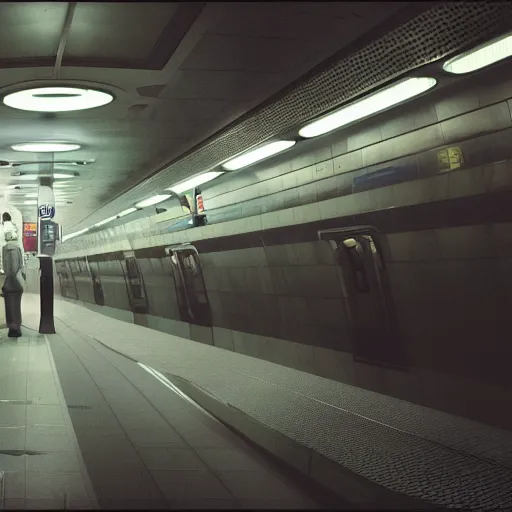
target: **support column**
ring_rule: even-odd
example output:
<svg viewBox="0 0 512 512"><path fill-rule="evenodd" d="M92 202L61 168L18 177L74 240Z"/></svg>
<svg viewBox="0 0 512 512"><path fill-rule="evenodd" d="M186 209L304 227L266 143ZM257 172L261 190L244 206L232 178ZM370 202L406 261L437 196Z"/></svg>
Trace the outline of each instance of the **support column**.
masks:
<svg viewBox="0 0 512 512"><path fill-rule="evenodd" d="M40 265L40 316L39 333L46 334L55 334L54 317L54 292L53 269L53 262L51 256L39 255Z"/></svg>
<svg viewBox="0 0 512 512"><path fill-rule="evenodd" d="M39 333L46 334L55 334L54 317L54 293L53 266L54 240L52 245L48 239L46 221L51 220L55 212L55 203L53 189L52 187L53 183L53 178L41 178L40 183L38 197L38 238L39 252L38 256L40 263L40 318Z"/></svg>

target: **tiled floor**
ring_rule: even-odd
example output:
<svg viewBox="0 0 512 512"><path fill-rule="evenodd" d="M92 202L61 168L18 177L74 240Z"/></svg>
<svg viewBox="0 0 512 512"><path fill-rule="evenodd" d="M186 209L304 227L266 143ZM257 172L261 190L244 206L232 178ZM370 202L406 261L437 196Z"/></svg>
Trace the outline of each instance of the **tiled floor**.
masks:
<svg viewBox="0 0 512 512"><path fill-rule="evenodd" d="M0 332L0 470L4 475L5 490L0 509L61 509L65 508L140 509L238 509L249 508L286 509L317 509L325 506L324 489L310 485L256 448L250 446L212 417L171 390L135 362L109 350L92 338L72 330L56 318L57 334L44 337L26 327L20 340L9 340L4 331ZM31 328L37 315L26 315ZM339 501L339 509L346 505Z"/></svg>
<svg viewBox="0 0 512 512"><path fill-rule="evenodd" d="M33 508L60 508L89 509L94 507L94 497L89 495L86 472L75 444L67 410L63 408L58 380L56 380L51 356L45 338L25 328L23 337L18 340L8 339L6 329L0 330L0 472L3 478L3 504L0 500L0 508L12 509Z"/></svg>
<svg viewBox="0 0 512 512"><path fill-rule="evenodd" d="M93 339L73 331L57 320L58 335L48 336L79 444L101 508L223 508L240 509L248 506L247 498L266 496L267 508L320 508L321 504L286 472L266 457L251 448L218 422L174 393L134 362L110 351Z"/></svg>
<svg viewBox="0 0 512 512"><path fill-rule="evenodd" d="M145 380L152 377L128 370L128 360L111 351L115 350L162 372L191 381L251 417L298 443L361 476L393 491L430 501L437 505L476 510L512 509L512 433L483 424L243 355L219 349L109 318L75 304L56 300L56 315L65 323L59 323L59 332L67 342L62 345L62 352L69 351L70 339L79 338L73 349L82 362L94 359L90 350L101 353L153 404L165 401ZM98 373L91 376L100 388L87 389L86 379L66 361L60 374L61 382L66 371L74 378L74 403L92 404L99 409L103 407L97 399L98 389L112 386L111 391L103 391L117 422L122 424L126 439L116 437L111 449L128 461L134 460L124 447L131 443L138 448L137 456L153 468L197 464L195 457L176 451L168 451L175 461L163 461L153 452L142 449L154 447L178 450L183 447L166 429L161 416L167 418L174 431L217 478L216 483L198 469L193 469L195 481L183 480L176 491L167 478L171 469L149 469L151 481L164 487L163 496L176 493L173 506L181 505L180 490L190 486L197 490L196 499L220 501L229 499L223 493L226 489L232 498L245 506L256 507L261 500L275 504L287 501L283 508L297 501L289 494L287 485L268 480L248 467L243 471L252 478L240 480L240 472L235 469L240 460L225 450L222 457L209 462L207 449L229 449L231 444L210 425L192 420L192 411L179 410L179 401L165 413L153 415L141 399L124 395L106 366L91 363ZM72 413L74 425L91 425L98 421L106 431L113 425L109 415L91 415L86 422L87 411ZM51 346L56 360L60 345L56 337ZM263 484L266 490L264 497L256 492ZM30 308L32 299L27 295L25 307ZM142 413L136 413L130 405L134 403ZM160 433L150 436L151 426Z"/></svg>

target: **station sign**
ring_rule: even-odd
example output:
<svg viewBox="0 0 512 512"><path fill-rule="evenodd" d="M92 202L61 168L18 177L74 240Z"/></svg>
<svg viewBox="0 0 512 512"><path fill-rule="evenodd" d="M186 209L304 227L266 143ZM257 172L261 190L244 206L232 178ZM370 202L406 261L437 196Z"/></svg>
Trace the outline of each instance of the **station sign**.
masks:
<svg viewBox="0 0 512 512"><path fill-rule="evenodd" d="M48 204L43 204L38 207L38 212L40 220L41 219L52 219L55 215L55 206Z"/></svg>

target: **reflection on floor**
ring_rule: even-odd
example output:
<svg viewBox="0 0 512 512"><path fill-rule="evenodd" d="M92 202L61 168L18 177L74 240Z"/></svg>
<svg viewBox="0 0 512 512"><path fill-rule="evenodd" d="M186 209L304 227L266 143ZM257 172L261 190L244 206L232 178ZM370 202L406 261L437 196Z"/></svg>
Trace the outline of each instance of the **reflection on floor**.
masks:
<svg viewBox="0 0 512 512"><path fill-rule="evenodd" d="M343 506L322 489L316 488L245 442L194 404L187 401L135 362L108 349L93 339L71 330L56 319L57 334L46 338L25 328L22 339L11 341L2 331L0 341L0 471L4 471L4 494L0 509L44 508L49 509L81 509L101 507L106 509L247 508L295 508L310 509Z"/></svg>

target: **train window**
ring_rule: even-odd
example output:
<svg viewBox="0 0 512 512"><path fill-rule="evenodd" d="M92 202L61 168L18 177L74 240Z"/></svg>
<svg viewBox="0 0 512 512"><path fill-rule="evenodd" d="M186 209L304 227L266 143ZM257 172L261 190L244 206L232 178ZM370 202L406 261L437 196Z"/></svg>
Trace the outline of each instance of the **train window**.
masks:
<svg viewBox="0 0 512 512"><path fill-rule="evenodd" d="M320 239L331 241L335 252L337 262L340 267L346 294L347 308L349 312L354 340L354 358L363 361L400 367L403 363L402 359L403 355L394 317L390 290L385 266L378 243L378 234L375 229L369 226L324 231L319 233Z"/></svg>
<svg viewBox="0 0 512 512"><path fill-rule="evenodd" d="M194 296L197 301L202 304L207 304L207 300L206 291L201 270L199 263L199 260L196 253L191 252L187 253L184 251L179 255L182 259L182 263L183 273L187 290L187 294Z"/></svg>
<svg viewBox="0 0 512 512"><path fill-rule="evenodd" d="M171 261L173 274L175 282L181 318L185 321L195 323L201 325L211 325L211 313L208 299L201 268L198 254L194 247L186 245L167 249Z"/></svg>
<svg viewBox="0 0 512 512"><path fill-rule="evenodd" d="M126 261L127 274L129 278L135 278L135 279L139 277L139 271L137 265L137 264L134 258L127 258Z"/></svg>
<svg viewBox="0 0 512 512"><path fill-rule="evenodd" d="M361 244L354 238L348 238L342 241L347 251L349 261L352 268L352 275L354 279L355 286L358 291L364 293L370 293L370 287L368 281L368 276L364 260L364 253Z"/></svg>
<svg viewBox="0 0 512 512"><path fill-rule="evenodd" d="M64 297L68 297L74 299L78 299L78 297L75 280L72 271L72 261L69 260L60 262L57 268L61 290L61 295Z"/></svg>
<svg viewBox="0 0 512 512"><path fill-rule="evenodd" d="M122 267L124 272L131 308L134 313L147 314L148 310L148 302L143 277L140 272L137 261L132 252L132 253L125 253Z"/></svg>

